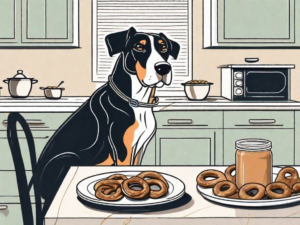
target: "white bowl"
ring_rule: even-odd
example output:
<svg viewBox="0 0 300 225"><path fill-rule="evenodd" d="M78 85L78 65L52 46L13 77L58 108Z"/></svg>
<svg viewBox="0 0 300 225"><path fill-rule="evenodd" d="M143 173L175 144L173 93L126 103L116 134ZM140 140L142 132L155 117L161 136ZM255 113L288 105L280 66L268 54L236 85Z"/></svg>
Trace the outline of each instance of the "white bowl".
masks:
<svg viewBox="0 0 300 225"><path fill-rule="evenodd" d="M185 83L181 84L184 86L185 93L188 98L188 99L193 100L204 100L208 95L210 90L210 86L214 83L205 83L201 84L193 83Z"/></svg>
<svg viewBox="0 0 300 225"><path fill-rule="evenodd" d="M45 88L44 91L45 97L49 99L60 99L62 95L62 91L65 89L62 88Z"/></svg>

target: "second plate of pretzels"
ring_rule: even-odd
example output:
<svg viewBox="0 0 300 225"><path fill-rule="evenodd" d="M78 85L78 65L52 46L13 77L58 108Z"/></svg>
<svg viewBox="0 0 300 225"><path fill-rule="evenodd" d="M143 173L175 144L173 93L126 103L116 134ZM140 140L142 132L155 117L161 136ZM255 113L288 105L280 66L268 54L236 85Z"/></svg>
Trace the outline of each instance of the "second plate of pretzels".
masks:
<svg viewBox="0 0 300 225"><path fill-rule="evenodd" d="M231 174L235 169L235 164L226 168L224 172L216 170L206 170L201 172L197 177L197 189L204 198L223 204L235 206L256 207L266 207L284 205L297 202L300 202L300 180L298 171L292 167L286 167L282 168L278 167L273 167L273 181L266 186L256 183L249 183L245 184L238 189L236 185L235 176Z"/></svg>
<svg viewBox="0 0 300 225"><path fill-rule="evenodd" d="M89 202L97 204L115 206L124 206L128 207L163 204L176 200L184 195L185 191L185 187L182 181L177 178L170 175L153 171L119 171L121 172L106 173L93 176L85 179L78 183L77 188L77 193L79 197Z"/></svg>

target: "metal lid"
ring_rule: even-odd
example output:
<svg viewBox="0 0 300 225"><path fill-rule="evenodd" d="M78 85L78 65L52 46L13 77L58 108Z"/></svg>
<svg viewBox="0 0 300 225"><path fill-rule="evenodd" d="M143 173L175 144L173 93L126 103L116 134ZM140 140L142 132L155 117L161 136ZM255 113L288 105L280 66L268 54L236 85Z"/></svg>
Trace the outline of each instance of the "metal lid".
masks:
<svg viewBox="0 0 300 225"><path fill-rule="evenodd" d="M237 150L250 151L266 151L271 150L272 146L272 142L268 140L262 139L252 138L248 138L250 139L243 139L237 140L235 145Z"/></svg>

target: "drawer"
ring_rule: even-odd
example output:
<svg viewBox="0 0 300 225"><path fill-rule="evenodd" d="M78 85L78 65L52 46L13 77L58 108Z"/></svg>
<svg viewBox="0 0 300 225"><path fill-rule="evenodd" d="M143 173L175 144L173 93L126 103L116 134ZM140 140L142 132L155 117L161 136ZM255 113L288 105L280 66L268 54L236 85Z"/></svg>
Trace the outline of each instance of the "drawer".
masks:
<svg viewBox="0 0 300 225"><path fill-rule="evenodd" d="M58 113L52 112L50 113L21 113L22 116L26 119L29 126L32 130L45 130L43 129L50 130L57 130L63 123L72 113ZM7 120L9 113L0 113L0 130L6 130L7 126ZM20 125L18 125L18 129L21 129Z"/></svg>
<svg viewBox="0 0 300 225"><path fill-rule="evenodd" d="M19 196L19 192L18 191L16 175L15 171L0 171L0 196L3 197L7 196L12 197ZM32 172L30 171L26 171L27 180L29 184L29 182L32 176ZM30 195L34 196L34 192L32 187L30 194ZM17 199L17 203L21 202L19 201L21 200ZM2 203L1 201L0 204Z"/></svg>
<svg viewBox="0 0 300 225"><path fill-rule="evenodd" d="M23 223L22 213L20 204L4 204L0 203L0 206L7 206L7 209L3 210L0 210L0 224L3 225L22 225ZM35 222L35 204L32 204L33 214L34 224Z"/></svg>
<svg viewBox="0 0 300 225"><path fill-rule="evenodd" d="M6 131L0 131L0 156L1 154L0 161L0 170L15 170L12 157L10 148L8 143ZM34 138L35 147L36 151L36 158L38 159L43 149L48 141L54 133L54 131L32 131L32 134ZM31 166L29 150L28 148L27 141L25 138L25 135L23 131L18 131L18 134L19 140L22 156L24 162L25 170L31 170Z"/></svg>
<svg viewBox="0 0 300 225"><path fill-rule="evenodd" d="M224 128L239 128L237 129L246 128L271 128L269 129L276 128L294 128L294 111L228 111L224 112Z"/></svg>
<svg viewBox="0 0 300 225"><path fill-rule="evenodd" d="M181 111L177 112L173 112L167 111L165 112L159 112L155 113L155 116L157 124L157 128L169 128L171 129L175 127L192 128L222 128L223 123L222 120L222 112L211 111L187 112Z"/></svg>

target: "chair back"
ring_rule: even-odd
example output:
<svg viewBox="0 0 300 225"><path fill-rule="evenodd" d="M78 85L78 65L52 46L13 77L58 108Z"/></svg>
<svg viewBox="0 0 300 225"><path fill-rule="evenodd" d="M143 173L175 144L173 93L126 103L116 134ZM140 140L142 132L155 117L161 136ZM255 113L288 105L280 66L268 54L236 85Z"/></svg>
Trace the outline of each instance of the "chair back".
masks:
<svg viewBox="0 0 300 225"><path fill-rule="evenodd" d="M23 225L32 225L34 224L32 204L31 205L30 194L31 184L33 184L35 199L36 225L42 225L44 220L41 211L42 210L41 199L38 182L36 170L37 166L35 147L34 140L32 134L28 125L25 119L18 113L13 112L9 114L7 121L7 137L11 152L15 169L20 200L23 220ZM17 131L17 122L21 125L26 137L30 156L32 171L33 175L29 184L27 181L24 164L22 157L18 136Z"/></svg>

